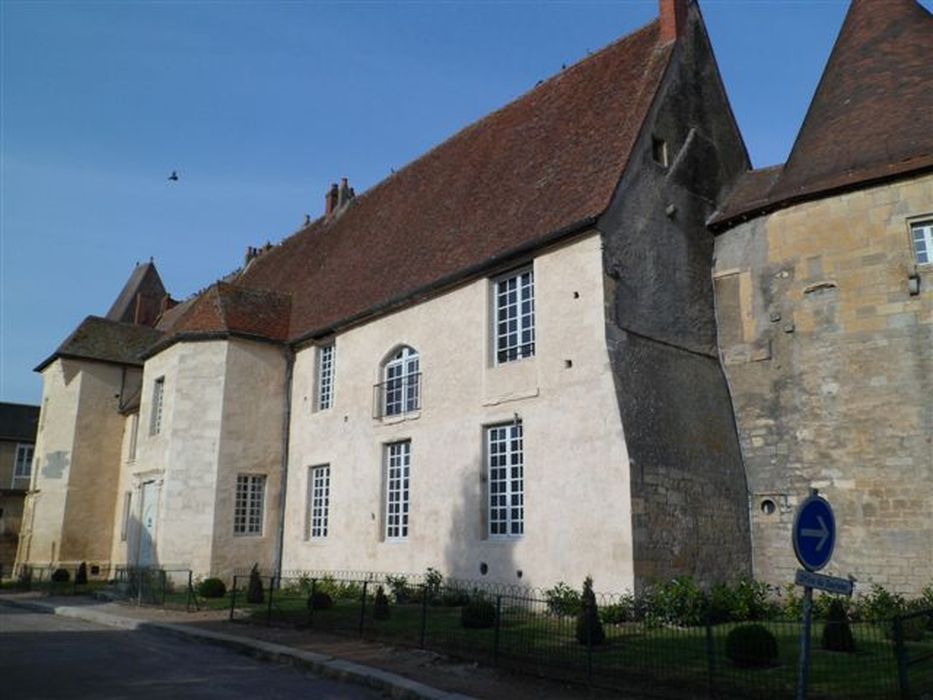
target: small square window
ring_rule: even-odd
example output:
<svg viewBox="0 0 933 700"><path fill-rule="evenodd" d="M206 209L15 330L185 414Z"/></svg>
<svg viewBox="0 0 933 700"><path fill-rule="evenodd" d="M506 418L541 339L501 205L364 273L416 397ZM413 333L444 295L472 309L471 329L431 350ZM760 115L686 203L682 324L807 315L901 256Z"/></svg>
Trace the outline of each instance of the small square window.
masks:
<svg viewBox="0 0 933 700"><path fill-rule="evenodd" d="M911 236L915 257L918 264L929 264L933 263L933 219L912 222L910 226L911 232Z"/></svg>

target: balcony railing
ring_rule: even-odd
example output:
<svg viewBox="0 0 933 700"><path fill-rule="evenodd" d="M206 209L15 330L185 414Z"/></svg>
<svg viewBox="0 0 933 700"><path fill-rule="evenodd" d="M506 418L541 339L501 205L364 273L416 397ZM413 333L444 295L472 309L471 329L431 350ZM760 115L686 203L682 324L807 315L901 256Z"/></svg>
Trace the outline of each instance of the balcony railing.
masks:
<svg viewBox="0 0 933 700"><path fill-rule="evenodd" d="M421 410L421 373L411 373L374 385L373 414L374 419L390 418Z"/></svg>

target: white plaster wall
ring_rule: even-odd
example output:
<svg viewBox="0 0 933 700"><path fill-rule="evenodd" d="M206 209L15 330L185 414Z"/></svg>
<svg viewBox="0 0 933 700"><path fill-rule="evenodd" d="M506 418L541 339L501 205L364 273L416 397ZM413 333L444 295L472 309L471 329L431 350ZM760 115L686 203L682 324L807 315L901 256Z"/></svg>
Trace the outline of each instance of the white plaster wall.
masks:
<svg viewBox="0 0 933 700"><path fill-rule="evenodd" d="M43 370L43 406L37 439L32 488L24 514L24 534L19 556L20 563L43 564L75 564L82 561L107 565L111 549L113 490L117 486L119 467L119 443L122 420L117 411L117 400L114 396L119 390L123 368L115 365L58 358Z"/></svg>
<svg viewBox="0 0 933 700"><path fill-rule="evenodd" d="M133 425L139 418L139 413L124 415L123 433L121 444L121 465L115 497L111 561L114 566L124 566L128 564L129 550L129 539L133 533L131 527L127 527L127 540L121 539L124 526L124 498L127 491L132 492L131 501L131 514L135 514L135 509L138 505L139 494L135 490L137 486L134 474L136 467L136 457L130 457L130 445ZM141 425L138 429L137 441L143 438Z"/></svg>
<svg viewBox="0 0 933 700"><path fill-rule="evenodd" d="M294 374L283 568L422 572L430 565L452 576L479 578L481 561L489 565L488 580L543 586L562 580L578 585L586 574L593 574L598 589L615 590L633 587L629 466L606 346L601 238L595 233L534 260L536 305L536 357L496 367L491 365L491 282L484 279L341 334L336 339L335 395L332 409L315 412L315 349L309 348L297 353ZM516 413L524 423L525 535L504 541L484 537L484 426L511 421ZM380 380L380 362L397 344L407 344L419 350L423 375L421 412L402 420L376 420L372 417L373 385ZM383 542L380 533L384 443L404 439L412 441L410 537L405 542ZM331 464L330 536L323 542L305 541L308 467Z"/></svg>
<svg viewBox="0 0 933 700"><path fill-rule="evenodd" d="M22 535L19 547L18 564L46 565L56 561L60 547L74 441L80 381L77 363L70 360L56 359L42 371L43 383L42 407L37 435L31 491L26 500Z"/></svg>
<svg viewBox="0 0 933 700"><path fill-rule="evenodd" d="M221 426L227 345L226 340L190 343L177 343L145 362L141 402L137 457L132 469L135 501L134 512L138 515L140 486L149 479L162 483L156 533L156 555L160 566L190 568L199 574L210 571L214 517L217 465ZM154 435L150 434L154 380L165 377L161 433Z"/></svg>
<svg viewBox="0 0 933 700"><path fill-rule="evenodd" d="M285 392L286 357L282 348L265 343L231 339L227 349L223 415L218 468L211 574L227 577L236 569L258 564L264 573L272 572L274 549L280 511L279 505ZM261 474L266 476L263 531L261 536L233 534L237 474Z"/></svg>
<svg viewBox="0 0 933 700"><path fill-rule="evenodd" d="M113 509L120 468L120 446L124 420L119 411L119 397L123 376L123 366L86 361L79 363L81 376L72 462L70 466L62 546L60 557L62 561L76 564L81 562L107 564L109 560L113 530Z"/></svg>

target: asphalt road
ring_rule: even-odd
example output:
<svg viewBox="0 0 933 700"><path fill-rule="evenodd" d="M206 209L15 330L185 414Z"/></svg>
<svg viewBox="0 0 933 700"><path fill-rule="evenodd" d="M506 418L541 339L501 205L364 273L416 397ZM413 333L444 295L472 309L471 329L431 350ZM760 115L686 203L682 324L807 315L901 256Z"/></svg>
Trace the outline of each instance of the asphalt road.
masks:
<svg viewBox="0 0 933 700"><path fill-rule="evenodd" d="M114 700L125 698L135 700L162 699L301 698L305 700L373 700L384 697L380 692L353 685L337 683L291 667L262 662L234 652L204 644L146 632L117 630L82 621L0 605L0 696L5 700L60 698L75 700L87 698Z"/></svg>

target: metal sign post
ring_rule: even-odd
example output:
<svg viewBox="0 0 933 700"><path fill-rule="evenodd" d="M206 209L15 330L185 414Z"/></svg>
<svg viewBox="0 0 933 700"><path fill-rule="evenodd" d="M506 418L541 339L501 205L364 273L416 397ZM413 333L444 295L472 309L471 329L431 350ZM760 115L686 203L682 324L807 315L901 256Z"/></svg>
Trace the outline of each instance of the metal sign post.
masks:
<svg viewBox="0 0 933 700"><path fill-rule="evenodd" d="M832 508L826 500L819 496L817 489L811 489L811 494L802 502L797 511L793 527L793 544L796 557L806 571L797 573L796 582L804 586L803 607L803 622L800 641L800 657L797 692L797 700L806 700L810 663L811 628L812 624L812 599L814 584L822 589L826 581L838 581L842 580L811 573L826 567L834 550L836 537L835 520Z"/></svg>

